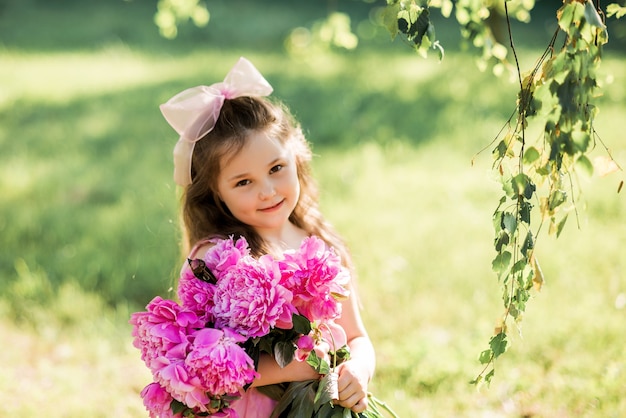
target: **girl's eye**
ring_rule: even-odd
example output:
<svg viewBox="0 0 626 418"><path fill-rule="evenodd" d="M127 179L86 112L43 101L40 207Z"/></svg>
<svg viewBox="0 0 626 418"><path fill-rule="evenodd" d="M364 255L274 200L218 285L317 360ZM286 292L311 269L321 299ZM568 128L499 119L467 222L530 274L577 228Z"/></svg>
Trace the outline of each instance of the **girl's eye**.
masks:
<svg viewBox="0 0 626 418"><path fill-rule="evenodd" d="M274 166L270 169L270 174L277 172L283 169L284 166L280 164L278 164Z"/></svg>
<svg viewBox="0 0 626 418"><path fill-rule="evenodd" d="M238 181L235 185L235 187L241 187L246 185L250 183L250 181L246 179Z"/></svg>

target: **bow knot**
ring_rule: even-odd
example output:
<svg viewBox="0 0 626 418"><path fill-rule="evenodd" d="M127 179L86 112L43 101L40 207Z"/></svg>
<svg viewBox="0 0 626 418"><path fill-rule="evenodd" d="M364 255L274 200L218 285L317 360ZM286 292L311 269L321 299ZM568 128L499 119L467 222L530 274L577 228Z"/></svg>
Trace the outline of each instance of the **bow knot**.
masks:
<svg viewBox="0 0 626 418"><path fill-rule="evenodd" d="M174 178L177 184L184 186L191 183L191 160L195 143L211 131L214 127L219 117L224 100L245 96L268 96L273 90L271 86L249 60L242 57L228 73L223 82L216 83L209 86L197 86L182 91L160 106L160 110L167 121L180 136L174 150Z"/></svg>

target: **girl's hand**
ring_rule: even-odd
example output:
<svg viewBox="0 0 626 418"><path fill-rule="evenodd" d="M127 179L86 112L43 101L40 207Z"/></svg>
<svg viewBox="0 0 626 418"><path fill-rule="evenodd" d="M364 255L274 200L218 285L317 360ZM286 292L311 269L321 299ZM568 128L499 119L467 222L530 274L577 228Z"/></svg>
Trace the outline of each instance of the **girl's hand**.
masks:
<svg viewBox="0 0 626 418"><path fill-rule="evenodd" d="M337 367L338 377L338 387L339 399L335 402L341 406L349 408L357 413L365 411L368 402L367 397L367 388L369 380L369 375L366 368L360 367L359 363L353 360L349 360Z"/></svg>

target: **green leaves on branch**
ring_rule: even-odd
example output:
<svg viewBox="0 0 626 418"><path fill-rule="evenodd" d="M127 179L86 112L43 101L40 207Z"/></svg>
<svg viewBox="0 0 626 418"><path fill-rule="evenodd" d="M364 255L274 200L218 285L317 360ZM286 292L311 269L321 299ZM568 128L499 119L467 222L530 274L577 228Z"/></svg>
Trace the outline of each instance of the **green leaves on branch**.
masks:
<svg viewBox="0 0 626 418"><path fill-rule="evenodd" d="M608 40L606 28L591 0L564 0L562 7L556 13L558 28L536 67L523 76L519 74L520 89L517 104L517 115L507 121L508 128L493 149L494 165L500 175L503 193L493 217L495 234L494 243L496 255L491 264L501 285L504 313L498 320L488 348L480 353L479 360L484 367L473 383L490 382L495 372L495 361L507 348L508 321L512 318L518 327L533 289L540 290L544 280L535 253L537 236L544 222L549 224L548 232L558 237L562 231L570 211L575 208L579 193L571 177L578 169L589 176L594 172L587 154L594 147L597 136L592 125L597 111L593 101L598 95L596 73L601 61L602 47ZM537 138L528 138L525 131L532 122L543 124L543 133ZM556 47L556 40L562 38L562 48Z"/></svg>
<svg viewBox="0 0 626 418"><path fill-rule="evenodd" d="M566 219L568 210L565 206L567 202L575 203L576 196L569 196L565 190L574 190L570 176L577 168L587 175L593 174L593 168L586 154L594 144L593 120L598 111L592 101L599 95L596 73L601 61L602 47L608 40L607 30L590 0L584 3L574 0L567 0L557 12L559 30L565 38L562 48L558 51L555 47L558 31L553 38L539 64L523 81L520 95L518 124L527 125L527 118L533 117L544 122L543 138L536 144L531 144L532 152L522 160L523 168L537 178L536 183L547 183L547 194L539 199L542 218L549 220L551 233L560 234Z"/></svg>
<svg viewBox="0 0 626 418"><path fill-rule="evenodd" d="M511 318L519 326L532 290L540 290L545 280L535 254L539 232L544 222L548 222L548 232L559 237L577 200L576 188L571 179L576 171L592 176L594 167L587 155L598 139L592 125L598 110L592 101L599 95L596 72L600 65L603 45L608 42L608 34L602 18L604 14L598 11L591 0L564 0L556 15L558 28L534 69L523 75L519 71L513 40L508 39L517 65L520 86L517 103L517 118L512 117L507 123L508 129L493 149L494 165L500 174L503 195L493 216L495 257L491 265L501 284L504 313L498 320L488 347L478 356L483 369L472 383L490 382L495 373L495 362L508 348L508 322ZM454 14L461 27L462 36L475 47L482 48L483 67L490 61L496 61L496 66L507 64L508 51L502 43L502 34L494 33L487 22L490 17L504 16L509 26L511 17L524 22L528 21L535 0L388 0L382 19L392 38L402 35L416 51L425 57L432 48L443 59L444 50L437 40L430 10L437 8L446 19ZM526 130L532 122L544 124L542 136L532 139L526 138ZM626 8L610 3L606 15L620 17L626 15ZM612 158L607 158L602 169L607 173L618 168ZM556 43L562 37L560 49Z"/></svg>
<svg viewBox="0 0 626 418"><path fill-rule="evenodd" d="M387 0L388 5L384 14L384 24L394 39L400 33L416 51L425 57L430 49L435 50L441 60L444 55L444 49L436 38L434 26L430 18L430 10L438 9L443 17L447 18L454 16L459 24L462 37L471 45L482 50L482 55L479 63L484 69L490 60L494 60L499 71L504 67L502 63L506 63L507 49L500 41L504 34L494 32L488 22L497 20L504 16L503 1L499 0L439 0L435 1L423 0ZM530 11L534 6L534 0L507 0L508 7L511 11L511 15L517 20L525 22L530 21Z"/></svg>
<svg viewBox="0 0 626 418"><path fill-rule="evenodd" d="M615 4L609 4L607 7L607 17L611 17L614 16L619 19L620 18L626 15L626 6L621 6L617 4L613 3Z"/></svg>
<svg viewBox="0 0 626 418"><path fill-rule="evenodd" d="M430 19L429 1L425 0L407 0L403 1L397 0L387 0L388 5L385 10L383 20L384 24L390 33L393 39L399 34L403 35L421 56L426 57L429 50L433 48L439 55L439 60L443 59L444 53L444 49L436 39L435 29ZM444 1L444 3L449 3L451 7L449 0Z"/></svg>

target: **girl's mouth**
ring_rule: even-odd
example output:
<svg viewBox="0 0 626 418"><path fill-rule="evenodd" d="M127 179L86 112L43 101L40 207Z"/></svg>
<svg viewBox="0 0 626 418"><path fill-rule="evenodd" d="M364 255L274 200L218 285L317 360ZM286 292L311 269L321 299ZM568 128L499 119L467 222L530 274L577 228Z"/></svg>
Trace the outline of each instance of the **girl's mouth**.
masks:
<svg viewBox="0 0 626 418"><path fill-rule="evenodd" d="M259 210L259 211L264 212L271 212L277 210L283 205L284 201L284 199L272 206L266 208L260 209Z"/></svg>

